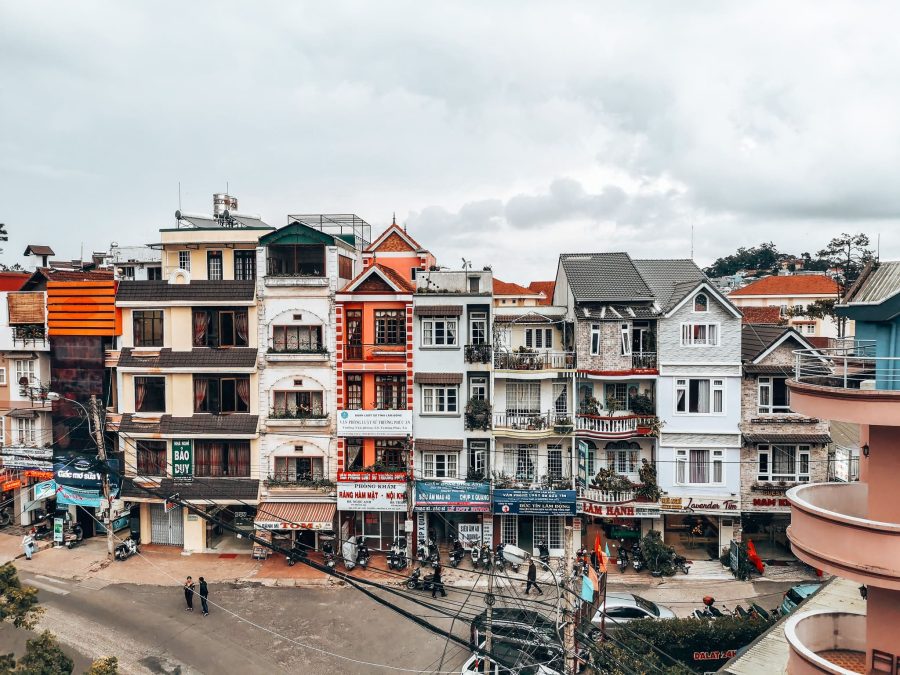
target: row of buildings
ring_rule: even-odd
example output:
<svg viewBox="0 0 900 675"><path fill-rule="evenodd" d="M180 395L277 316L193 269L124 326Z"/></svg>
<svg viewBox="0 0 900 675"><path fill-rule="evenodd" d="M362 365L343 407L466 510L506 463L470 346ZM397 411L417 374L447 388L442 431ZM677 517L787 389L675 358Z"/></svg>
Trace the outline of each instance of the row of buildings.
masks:
<svg viewBox="0 0 900 675"><path fill-rule="evenodd" d="M64 502L100 507L87 476L70 482L70 451L95 452L78 406L95 394L107 407L108 446L122 466L115 517L139 530L142 540L197 551L246 551L247 541L165 501L173 493L238 528L289 545L294 539L316 547L323 532L364 535L371 549L388 550L395 537L503 541L531 551L541 539L561 555L567 526L585 541L634 538L653 528L690 558L716 557L734 539L753 538L764 558L786 555L790 486L826 479L830 438L828 421L792 411L786 382L793 370L793 351L814 346L790 326L745 323L740 310L688 260L636 260L625 253L561 254L555 279L522 286L495 279L490 268L449 270L396 222L373 240L368 223L353 215L291 215L281 229L219 207L212 216L177 215L175 227L161 229L154 273L40 268L8 285L2 307L4 438L5 491L21 523L51 498L44 484L54 478L66 485ZM72 510L90 532L94 522Z"/></svg>

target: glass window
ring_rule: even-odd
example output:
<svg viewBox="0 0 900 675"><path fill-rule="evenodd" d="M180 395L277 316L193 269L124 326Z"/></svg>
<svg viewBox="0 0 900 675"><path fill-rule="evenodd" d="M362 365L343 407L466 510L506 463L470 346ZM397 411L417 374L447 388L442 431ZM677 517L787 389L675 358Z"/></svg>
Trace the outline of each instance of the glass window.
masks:
<svg viewBox="0 0 900 675"><path fill-rule="evenodd" d="M323 458L319 457L274 457L274 478L279 481L292 482L300 480L315 480L323 478L324 474L323 465Z"/></svg>
<svg viewBox="0 0 900 675"><path fill-rule="evenodd" d="M187 271L191 271L191 252L188 250L182 250L178 252L178 264L179 268Z"/></svg>
<svg viewBox="0 0 900 675"><path fill-rule="evenodd" d="M194 376L194 407L196 413L249 412L250 384L249 377L236 377Z"/></svg>
<svg viewBox="0 0 900 675"><path fill-rule="evenodd" d="M479 376L474 376L469 379L470 389L470 398L477 400L487 400L488 396L488 382L487 377Z"/></svg>
<svg viewBox="0 0 900 675"><path fill-rule="evenodd" d="M322 350L322 326L286 326L273 326L273 342L272 351L279 353L301 353L318 352Z"/></svg>
<svg viewBox="0 0 900 675"><path fill-rule="evenodd" d="M423 453L424 475L425 478L458 478L458 453Z"/></svg>
<svg viewBox="0 0 900 675"><path fill-rule="evenodd" d="M146 268L147 272L147 280L162 280L162 268L158 266L149 266Z"/></svg>
<svg viewBox="0 0 900 675"><path fill-rule="evenodd" d="M380 410L406 410L406 377L401 375L375 375L376 401L376 407Z"/></svg>
<svg viewBox="0 0 900 675"><path fill-rule="evenodd" d="M255 250L234 250L234 280L254 280L256 277L256 254Z"/></svg>
<svg viewBox="0 0 900 675"><path fill-rule="evenodd" d="M347 388L346 409L351 410L357 410L362 409L362 375L358 374L348 374L346 377Z"/></svg>
<svg viewBox="0 0 900 675"><path fill-rule="evenodd" d="M517 516L501 515L501 531L500 533L502 542L509 545L517 546L518 542L518 520Z"/></svg>
<svg viewBox="0 0 900 675"><path fill-rule="evenodd" d="M564 382L553 382L554 411L557 415L562 416L568 415L569 411L568 398L568 383Z"/></svg>
<svg viewBox="0 0 900 675"><path fill-rule="evenodd" d="M16 430L17 434L16 440L18 445L25 446L33 446L37 444L36 421L34 418L17 418Z"/></svg>
<svg viewBox="0 0 900 675"><path fill-rule="evenodd" d="M375 440L376 463L383 465L387 470L400 471L405 470L406 466L405 456L406 454L406 447L405 442L400 440L380 439Z"/></svg>
<svg viewBox="0 0 900 675"><path fill-rule="evenodd" d="M159 347L163 346L163 311L159 310L145 311L133 311L133 325L134 347Z"/></svg>
<svg viewBox="0 0 900 675"><path fill-rule="evenodd" d="M553 346L553 332L552 328L527 328L525 331L525 346L528 348L550 350Z"/></svg>
<svg viewBox="0 0 900 675"><path fill-rule="evenodd" d="M194 447L195 475L205 477L250 477L250 441L220 440L194 440Z"/></svg>
<svg viewBox="0 0 900 675"><path fill-rule="evenodd" d="M563 457L562 446L557 444L548 445L547 455L548 459L548 477L552 479L560 479L564 476L563 467Z"/></svg>
<svg viewBox="0 0 900 675"><path fill-rule="evenodd" d="M422 386L422 414L453 414L458 412L457 395L458 388L454 386L445 387L439 386Z"/></svg>
<svg viewBox="0 0 900 675"><path fill-rule="evenodd" d="M488 344L487 333L487 314L480 312L477 313L473 312L470 316L469 320L470 324L470 344Z"/></svg>
<svg viewBox="0 0 900 675"><path fill-rule="evenodd" d="M695 296L694 301L694 312L708 312L708 298L704 293L700 293Z"/></svg>
<svg viewBox="0 0 900 675"><path fill-rule="evenodd" d="M35 373L35 360L31 359L21 359L15 360L16 380L17 383L22 386L32 386L37 384Z"/></svg>
<svg viewBox="0 0 900 675"><path fill-rule="evenodd" d="M724 380L718 379L709 379L676 379L675 390L676 413L687 414L720 414L724 412Z"/></svg>
<svg viewBox="0 0 900 675"><path fill-rule="evenodd" d="M720 484L724 482L724 450L697 449L685 450L678 449L676 453L676 482L683 484Z"/></svg>
<svg viewBox="0 0 900 675"><path fill-rule="evenodd" d="M635 442L621 441L615 441L607 444L605 448L607 461L607 469L619 474L627 475L631 474L635 476L638 472L640 464L639 460L640 450L640 445Z"/></svg>
<svg viewBox="0 0 900 675"><path fill-rule="evenodd" d="M508 380L506 386L507 413L514 413L523 414L540 412L540 382Z"/></svg>
<svg viewBox="0 0 900 675"><path fill-rule="evenodd" d="M135 405L134 407L136 412L165 412L166 408L165 381L165 377L134 377Z"/></svg>
<svg viewBox="0 0 900 675"><path fill-rule="evenodd" d="M783 377L759 377L758 384L758 413L762 414L785 413L791 412L789 401L789 390L786 384L787 378Z"/></svg>
<svg viewBox="0 0 900 675"><path fill-rule="evenodd" d="M606 399L602 402L606 407L610 407L611 401L614 401L617 410L627 410L629 406L628 403L628 383L614 383L606 384Z"/></svg>
<svg viewBox="0 0 900 675"><path fill-rule="evenodd" d="M601 324L592 324L591 329L591 346L590 351L591 355L599 355L601 352L602 341L601 332Z"/></svg>
<svg viewBox="0 0 900 675"><path fill-rule="evenodd" d="M784 482L807 482L811 479L809 475L810 455L810 446L804 445L758 445L758 472L757 479L761 481Z"/></svg>
<svg viewBox="0 0 900 675"><path fill-rule="evenodd" d="M533 481L536 475L537 453L537 446L533 444L504 444L504 472L515 477L517 480L528 481Z"/></svg>
<svg viewBox="0 0 900 675"><path fill-rule="evenodd" d="M136 443L137 450L137 471L140 476L167 476L167 441L138 440Z"/></svg>
<svg viewBox="0 0 900 675"><path fill-rule="evenodd" d="M696 346L700 345L711 346L715 346L719 344L718 337L718 324L700 323L687 323L682 325L682 337L681 344L687 346Z"/></svg>
<svg viewBox="0 0 900 675"><path fill-rule="evenodd" d="M487 478L486 463L488 449L488 445L487 441L470 441L468 449L468 467L469 471L476 474L480 474L482 478Z"/></svg>
<svg viewBox="0 0 900 675"><path fill-rule="evenodd" d="M403 318L404 312L401 310L376 310L375 315L375 320L376 344L398 345L405 344L405 332L403 324Z"/></svg>
<svg viewBox="0 0 900 675"><path fill-rule="evenodd" d="M204 347L247 346L249 333L248 314L247 309L194 309L192 317L193 347Z"/></svg>
<svg viewBox="0 0 900 675"><path fill-rule="evenodd" d="M275 417L295 418L299 419L308 418L319 418L324 416L323 397L322 392L314 391L275 391L273 396L274 412Z"/></svg>
<svg viewBox="0 0 900 675"><path fill-rule="evenodd" d="M223 260L222 251L212 251L207 251L208 279L211 280L223 280Z"/></svg>
<svg viewBox="0 0 900 675"><path fill-rule="evenodd" d="M544 540L550 549L559 549L563 548L563 527L561 518L554 516L533 516L534 527L533 532L534 545L536 546L539 541Z"/></svg>
<svg viewBox="0 0 900 675"><path fill-rule="evenodd" d="M457 346L458 342L458 320L454 318L422 318L422 344L426 347L451 346Z"/></svg>

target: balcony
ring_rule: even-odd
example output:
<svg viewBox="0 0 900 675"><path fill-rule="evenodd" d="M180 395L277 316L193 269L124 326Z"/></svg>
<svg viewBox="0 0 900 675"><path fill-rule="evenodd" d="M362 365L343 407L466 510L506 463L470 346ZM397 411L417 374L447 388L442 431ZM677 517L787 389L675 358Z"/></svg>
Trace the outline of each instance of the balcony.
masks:
<svg viewBox="0 0 900 675"><path fill-rule="evenodd" d="M632 370L637 371L657 371L657 352L632 352Z"/></svg>
<svg viewBox="0 0 900 675"><path fill-rule="evenodd" d="M571 418L564 414L559 414L553 411L539 412L502 411L493 413L493 428L511 437L538 438L571 434L574 430Z"/></svg>
<svg viewBox="0 0 900 675"><path fill-rule="evenodd" d="M22 348L41 349L48 348L47 335L47 328L42 324L12 325L12 339L14 348Z"/></svg>
<svg viewBox="0 0 900 675"><path fill-rule="evenodd" d="M499 370L524 371L575 370L575 352L538 351L521 348L513 352L494 352L494 369Z"/></svg>
<svg viewBox="0 0 900 675"><path fill-rule="evenodd" d="M504 471L492 473L495 487L502 489L534 489L557 490L572 490L572 476L566 471L541 475L534 473L527 473L517 472L515 466L507 466Z"/></svg>
<svg viewBox="0 0 900 675"><path fill-rule="evenodd" d="M325 248L319 245L269 245L267 249L266 271L265 282L267 286L300 286L323 287L328 286L329 281L326 275Z"/></svg>
<svg viewBox="0 0 900 675"><path fill-rule="evenodd" d="M266 422L266 426L270 428L297 428L301 429L310 428L328 428L331 423L330 415L326 414L317 414L302 412L298 410L273 410L269 412Z"/></svg>
<svg viewBox="0 0 900 675"><path fill-rule="evenodd" d="M636 501L637 497L634 490L604 490L592 488L580 488L578 491L579 498L605 504L622 504Z"/></svg>
<svg viewBox="0 0 900 675"><path fill-rule="evenodd" d="M621 415L605 416L594 414L577 414L576 419L576 434L601 439L625 439L638 436L653 436L657 434L659 425L658 417L651 415Z"/></svg>
<svg viewBox="0 0 900 675"><path fill-rule="evenodd" d="M822 673L845 675L865 672L866 650L866 615L845 612L834 612L826 610L817 610L797 613L785 622L784 633L790 648L787 669L793 675L810 675Z"/></svg>
<svg viewBox="0 0 900 675"><path fill-rule="evenodd" d="M336 484L320 475L306 475L276 474L265 479L264 484L269 497L273 498L280 497L321 497L325 495L332 496L336 494Z"/></svg>
<svg viewBox="0 0 900 675"><path fill-rule="evenodd" d="M786 532L796 556L811 566L857 582L900 591L900 524L868 519L869 486L865 483L821 483L795 487L785 494L791 503L791 523Z"/></svg>
<svg viewBox="0 0 900 675"><path fill-rule="evenodd" d="M347 362L405 362L406 358L406 343L384 344L344 344L344 360Z"/></svg>
<svg viewBox="0 0 900 675"><path fill-rule="evenodd" d="M327 362L330 355L328 350L323 347L295 348L281 348L269 347L266 354L266 360L273 363L282 362Z"/></svg>
<svg viewBox="0 0 900 675"><path fill-rule="evenodd" d="M900 357L877 357L875 342L845 340L838 347L795 351L795 378L789 381L792 411L808 416L862 424L900 426Z"/></svg>
<svg viewBox="0 0 900 675"><path fill-rule="evenodd" d="M464 353L465 362L472 364L480 363L481 364L490 364L492 353L492 346L489 344L469 344L465 346Z"/></svg>

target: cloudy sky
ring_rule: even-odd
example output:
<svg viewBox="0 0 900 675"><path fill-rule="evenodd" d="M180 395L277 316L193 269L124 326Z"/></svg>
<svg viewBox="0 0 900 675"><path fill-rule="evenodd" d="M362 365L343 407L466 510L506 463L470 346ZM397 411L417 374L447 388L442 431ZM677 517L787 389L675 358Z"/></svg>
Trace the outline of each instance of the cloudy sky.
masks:
<svg viewBox="0 0 900 675"><path fill-rule="evenodd" d="M281 226L290 212L355 212L381 231L393 214L446 265L458 266L462 256L512 282L553 276L558 252L623 249L639 257L689 256L693 225L695 258L701 265L738 247L772 239L786 252L815 251L841 230L880 233L882 258L900 257L900 66L897 3L783 2L390 2L24 2L0 0L0 218L11 235L2 261L15 263L27 243L47 243L65 258L109 245L154 242L157 228L173 226L180 180L183 210L209 212L212 193L229 187L244 210Z"/></svg>

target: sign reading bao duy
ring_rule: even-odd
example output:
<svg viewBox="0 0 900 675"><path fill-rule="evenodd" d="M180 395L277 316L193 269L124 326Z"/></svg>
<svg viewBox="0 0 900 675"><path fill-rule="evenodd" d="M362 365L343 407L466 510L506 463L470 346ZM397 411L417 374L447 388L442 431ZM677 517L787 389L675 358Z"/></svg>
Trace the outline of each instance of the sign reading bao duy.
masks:
<svg viewBox="0 0 900 675"><path fill-rule="evenodd" d="M402 437L412 434L412 410L341 410L337 416L337 435L341 437Z"/></svg>
<svg viewBox="0 0 900 675"><path fill-rule="evenodd" d="M355 472L338 472L337 493L337 507L339 511L405 511L407 506L407 482L405 473Z"/></svg>

